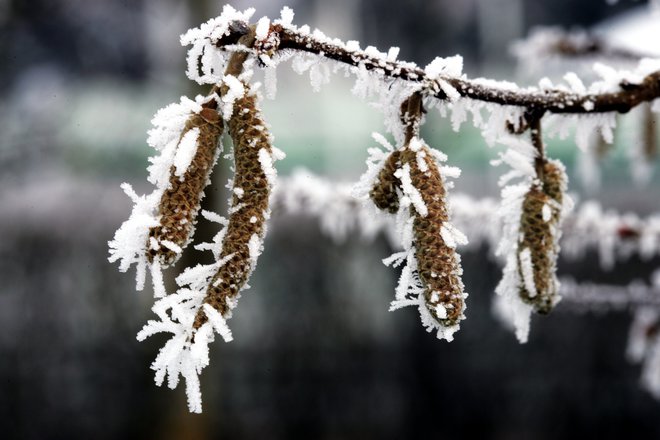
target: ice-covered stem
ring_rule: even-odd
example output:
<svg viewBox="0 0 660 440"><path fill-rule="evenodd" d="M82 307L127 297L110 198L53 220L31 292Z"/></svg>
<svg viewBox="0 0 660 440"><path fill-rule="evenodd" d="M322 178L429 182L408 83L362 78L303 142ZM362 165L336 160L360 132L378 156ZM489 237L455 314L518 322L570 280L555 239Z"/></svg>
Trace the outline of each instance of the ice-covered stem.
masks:
<svg viewBox="0 0 660 440"><path fill-rule="evenodd" d="M545 148L543 140L541 123L543 112L535 111L529 111L525 113L525 118L529 127L531 140L532 144L536 150L535 166L536 174L539 179L543 180L544 169L546 162Z"/></svg>
<svg viewBox="0 0 660 440"><path fill-rule="evenodd" d="M527 90L519 88L508 88L493 86L491 81L474 80L448 75L439 75L432 80L424 71L413 63L387 60L358 50L350 51L343 45L331 40L318 38L313 34L302 32L298 29L271 23L269 31L269 40L268 55L278 51L295 50L310 53L345 64L380 73L385 77L423 84L436 98L444 100L448 99L441 82L449 83L461 97L469 98L474 100L556 113L575 113L579 114L609 112L615 111L625 113L642 102L649 102L660 97L660 70L651 73L638 83L633 84L624 81L620 85L621 90L612 92L579 94L557 89L545 90ZM224 47L222 39L215 44L219 47Z"/></svg>
<svg viewBox="0 0 660 440"><path fill-rule="evenodd" d="M244 287L255 264L265 232L265 224L269 211L270 181L271 177L267 173L271 168L272 156L271 137L257 108L256 97L246 86L246 93L235 102L233 115L228 124L231 137L233 141L235 174L233 181L232 205L219 259L226 261L212 278L203 303L208 304L226 318L231 308L230 302L236 299L240 290ZM194 320L194 328L198 329L209 319L201 307Z"/></svg>
<svg viewBox="0 0 660 440"><path fill-rule="evenodd" d="M218 41L219 44L230 44L250 48L254 45L255 39L255 26L238 21L233 21L229 26L229 33ZM225 70L225 75L229 75L237 77L243 72L243 66L249 55L249 51L238 51L234 52L228 61ZM221 96L227 93L229 86L225 83L213 85L211 92Z"/></svg>
<svg viewBox="0 0 660 440"><path fill-rule="evenodd" d="M219 143L223 130L223 122L218 113L204 104L202 110L198 113L192 114L186 123L181 139L196 130L197 134L195 152L189 165L182 175L175 166L171 167L170 172L169 185L162 195L158 208L159 224L149 229L149 234L147 246L147 257L150 262L157 258L163 266L173 264L181 254L181 250L185 248L189 242L194 231L194 227L204 193L204 189L210 182L209 176L215 162Z"/></svg>
<svg viewBox="0 0 660 440"><path fill-rule="evenodd" d="M397 212L399 208L399 197L397 191L399 188L398 178L394 175L401 165L401 150L395 150L390 153L383 165L369 194L370 198L378 208L393 214ZM408 145L414 136L418 136L422 114L424 111L422 105L422 98L420 93L413 93L410 97L403 102L400 109L401 121L404 127L405 136L404 145Z"/></svg>
<svg viewBox="0 0 660 440"><path fill-rule="evenodd" d="M418 137L420 129L422 115L424 111L422 103L422 96L420 92L415 92L401 104L401 120L405 128L405 143L409 144L413 137Z"/></svg>

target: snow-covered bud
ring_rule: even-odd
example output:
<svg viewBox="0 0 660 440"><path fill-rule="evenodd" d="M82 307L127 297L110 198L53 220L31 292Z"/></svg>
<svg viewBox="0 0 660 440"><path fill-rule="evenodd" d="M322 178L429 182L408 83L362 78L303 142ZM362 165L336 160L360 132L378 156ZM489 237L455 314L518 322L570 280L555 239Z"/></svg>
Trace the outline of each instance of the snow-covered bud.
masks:
<svg viewBox="0 0 660 440"><path fill-rule="evenodd" d="M517 254L519 275L521 282L519 289L520 297L527 303L533 305L534 310L542 314L548 314L559 300L558 291L558 284L556 276L556 263L558 254L559 226L562 210L562 205L566 188L566 177L563 167L558 162L549 161L544 164L541 179L533 183L523 200L520 229L520 237Z"/></svg>
<svg viewBox="0 0 660 440"><path fill-rule="evenodd" d="M409 167L410 180L421 196L427 212L420 212L413 202L414 218L413 224L415 257L417 261L419 277L424 286L424 301L430 313L439 324L446 327L456 326L464 317L465 299L461 274L460 258L456 252L456 232L449 222L445 187L439 168L427 146L422 144L415 152L409 147L401 152L401 163Z"/></svg>
<svg viewBox="0 0 660 440"><path fill-rule="evenodd" d="M216 310L224 317L229 317L229 312L255 266L257 258L261 251L266 228L265 222L269 215L269 197L275 176L272 141L271 137L257 107L256 99L246 84L246 93L235 101L232 116L228 123L230 135L233 141L235 175L233 179L233 193L228 224L226 228L219 259L227 260L221 266L211 280L204 301ZM208 319L207 314L200 307L194 322L194 327L198 330Z"/></svg>
<svg viewBox="0 0 660 440"><path fill-rule="evenodd" d="M180 139L180 156L189 156L176 161L170 170L169 186L163 193L158 207L159 225L150 229L146 248L148 261L158 259L163 266L173 264L178 258L192 237L204 190L210 181L209 177L218 153L218 146L223 130L223 123L217 111L210 108L203 108L200 112L191 115L186 124ZM183 149L181 145L189 135L196 135L196 139L189 148ZM180 164L185 162L185 168Z"/></svg>
<svg viewBox="0 0 660 440"><path fill-rule="evenodd" d="M379 209L387 211L393 214L397 212L399 208L399 198L397 193L398 181L394 174L398 168L401 154L398 150L389 154L381 169L375 182L369 194L370 198Z"/></svg>

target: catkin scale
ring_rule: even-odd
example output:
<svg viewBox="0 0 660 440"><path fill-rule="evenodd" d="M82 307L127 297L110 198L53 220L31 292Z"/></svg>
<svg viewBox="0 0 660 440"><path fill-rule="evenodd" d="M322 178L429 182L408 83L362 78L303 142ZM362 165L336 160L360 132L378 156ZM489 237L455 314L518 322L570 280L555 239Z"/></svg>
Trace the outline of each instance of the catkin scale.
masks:
<svg viewBox="0 0 660 440"><path fill-rule="evenodd" d="M159 225L154 227L150 228L147 246L147 257L150 262L158 258L163 265L172 265L180 255L161 243L168 240L183 249L187 246L194 231L194 227L204 193L204 189L210 182L209 177L218 153L218 146L223 130L223 123L217 111L210 108L203 108L200 112L191 115L186 124L181 137L194 128L199 128L199 135L197 141L197 148L189 166L182 176L176 176L174 165L170 170L169 186L162 195L159 205ZM153 238L160 245L156 248L150 244Z"/></svg>
<svg viewBox="0 0 660 440"><path fill-rule="evenodd" d="M247 92L244 96L235 102L233 115L228 124L229 131L233 141L235 172L233 181L234 191L229 219L220 254L221 259L229 257L228 261L220 267L208 286L204 303L209 305L226 317L231 308L230 301L235 300L239 292L246 282L253 268L249 244L255 234L261 241L265 232L265 223L269 210L270 184L259 158L259 151L263 149L271 156L271 137L257 109L255 96ZM199 309L194 322L194 328L198 330L208 319L202 307Z"/></svg>
<svg viewBox="0 0 660 440"><path fill-rule="evenodd" d="M519 287L519 295L524 302L531 304L538 313L545 314L549 313L557 302L558 296L555 272L558 249L556 237L558 231L561 208L565 186L564 172L554 162L545 162L542 169L540 184L533 185L523 199L520 229L521 235L518 246L518 261L519 275L522 281L524 276L521 258L522 252L528 249L530 254L535 292L530 292L523 281ZM544 218L543 213L544 208L550 210L550 218Z"/></svg>
<svg viewBox="0 0 660 440"><path fill-rule="evenodd" d="M461 270L455 249L447 245L443 239L440 230L443 224L449 221L444 184L437 165L427 147L421 146L427 170L422 172L417 161L417 153L407 148L401 152L401 163L409 165L411 179L414 186L420 193L428 211L426 217L415 211L413 224L415 255L418 265L419 276L425 287L424 296L428 310L439 323L447 327L457 325L463 316L464 306L463 284L460 278ZM445 309L445 316L438 315L438 305Z"/></svg>
<svg viewBox="0 0 660 440"><path fill-rule="evenodd" d="M398 149L389 155L379 173L375 183L370 192L369 195L374 204L380 209L393 214L397 212L399 208L399 200L397 192L397 188L398 184L397 179L394 174L398 168L401 154Z"/></svg>

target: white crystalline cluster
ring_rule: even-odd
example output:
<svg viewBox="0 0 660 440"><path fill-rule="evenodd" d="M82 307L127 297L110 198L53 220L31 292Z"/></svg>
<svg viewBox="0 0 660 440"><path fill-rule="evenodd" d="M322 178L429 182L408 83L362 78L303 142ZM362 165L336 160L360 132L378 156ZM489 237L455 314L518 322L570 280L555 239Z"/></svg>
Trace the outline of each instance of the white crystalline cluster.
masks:
<svg viewBox="0 0 660 440"><path fill-rule="evenodd" d="M438 86L445 94L451 102L457 101L461 96L457 90L446 80L447 77L454 78L462 77L463 64L463 60L461 56L457 55L456 56L444 58L440 57L436 57L431 63L426 66L424 70L429 80L436 82Z"/></svg>
<svg viewBox="0 0 660 440"><path fill-rule="evenodd" d="M523 200L531 185L531 178L526 182L505 186L502 190L502 203L497 215L502 221L502 235L495 254L503 257L505 261L502 279L496 289L497 296L494 302L494 311L506 325L510 325L515 331L517 339L524 344L528 338L532 306L522 301L518 291L521 284L520 275L518 268L518 249L519 231Z"/></svg>
<svg viewBox="0 0 660 440"><path fill-rule="evenodd" d="M216 259L215 263L187 268L175 279L180 288L176 293L165 296L156 302L152 309L160 320L149 320L136 337L140 342L152 335L163 332L173 334L165 344L151 366L155 373L155 381L158 386L162 385L166 374L168 378L168 387L173 390L179 382L179 375L184 376L190 411L199 413L202 409L198 375L209 364L208 344L214 341L214 333L218 333L226 343L233 339L225 319L214 309L203 302L209 284L214 275L233 255L218 260L225 229L223 228L214 238L211 243L203 243L195 247L200 250L212 250ZM209 320L195 331L193 324L198 311L202 307ZM213 213L204 210L201 214L209 220L217 222L226 228L227 220Z"/></svg>
<svg viewBox="0 0 660 440"><path fill-rule="evenodd" d="M410 168L409 164L405 164L394 173L401 183L401 189L405 198L412 207L414 207L415 211L423 217L428 216L428 209L418 189L413 184L410 174Z"/></svg>
<svg viewBox="0 0 660 440"><path fill-rule="evenodd" d="M188 50L187 61L187 74L188 78L200 84L219 84L223 78L224 68L227 62L229 54L218 49L214 43L230 33L232 22L240 22L247 25L255 10L251 8L241 12L237 11L229 5L225 5L221 15L208 21L200 26L190 30L181 36L180 42L184 46L193 46Z"/></svg>
<svg viewBox="0 0 660 440"><path fill-rule="evenodd" d="M180 140L173 162L175 170L175 175L182 178L191 163L196 151L196 147L200 131L199 128L193 128L185 133Z"/></svg>

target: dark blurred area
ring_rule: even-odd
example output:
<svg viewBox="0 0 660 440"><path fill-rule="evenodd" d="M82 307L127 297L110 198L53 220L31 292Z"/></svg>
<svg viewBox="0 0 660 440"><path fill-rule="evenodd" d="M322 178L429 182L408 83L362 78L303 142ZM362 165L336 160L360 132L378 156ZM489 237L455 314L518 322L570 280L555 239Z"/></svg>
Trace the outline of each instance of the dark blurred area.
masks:
<svg viewBox="0 0 660 440"><path fill-rule="evenodd" d="M205 92L184 76L185 49L179 46L179 34L220 12L223 4L209 1L129 0L0 0L0 100L0 264L0 439L103 439L126 438L191 439L313 438L324 439L404 438L557 439L660 438L660 403L639 387L639 367L628 364L624 355L630 317L628 313L578 313L561 307L548 318L534 318L530 342L522 346L491 314L491 298L502 271L486 248L463 252L466 290L470 293L466 320L453 343L442 342L425 333L414 309L388 313L398 273L380 264L392 251L383 236L370 243L352 237L340 245L323 236L314 220L275 212L260 263L230 322L236 341L211 345L211 365L202 373L203 415L188 415L182 385L176 391L155 387L149 366L165 338L160 336L139 344L134 335L151 316L152 292L134 293L134 270L124 275L107 261L107 242L130 211L130 203L118 186L129 180L140 193L148 192L146 131L154 111L181 96ZM322 28L327 34L380 47L401 46L401 58L424 65L437 56L464 55L468 74L512 79L516 67L507 53L508 43L538 24L589 26L638 6L640 2L495 0L378 2L373 0L291 1L297 23ZM371 130L380 130L378 116L364 116L370 109L349 95L350 86L332 78L333 87L315 96L305 82L282 67L278 97L264 105L279 147L289 153L281 174L301 164L327 175L356 180L363 168ZM470 133L453 134L440 123L428 133L451 145L467 174L457 188L477 196L495 194L496 172L487 170L488 153L462 153L486 148ZM660 207L657 178L646 188L635 188L626 174L613 166L598 197L609 206L649 213ZM647 277L659 261L626 260L608 274L590 257L580 262L561 262L560 271L576 278L619 284ZM206 205L221 212L226 196L221 190L228 175L226 164L219 166ZM237 8L257 7L256 16L276 17L283 3L261 1L232 3ZM300 120L314 117L308 133ZM332 118L341 118L345 125L338 129Z"/></svg>

